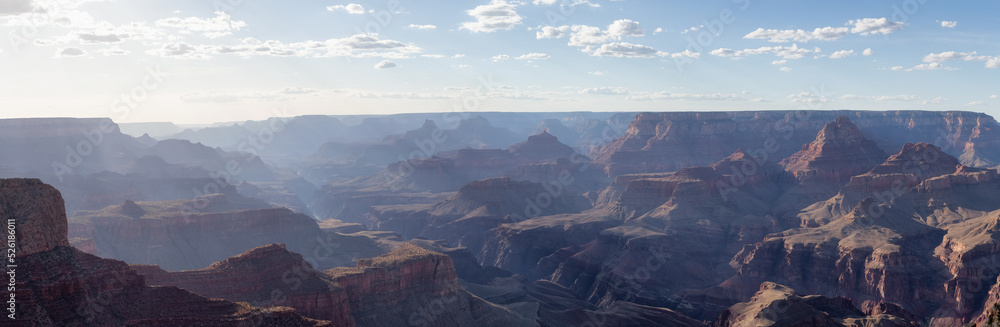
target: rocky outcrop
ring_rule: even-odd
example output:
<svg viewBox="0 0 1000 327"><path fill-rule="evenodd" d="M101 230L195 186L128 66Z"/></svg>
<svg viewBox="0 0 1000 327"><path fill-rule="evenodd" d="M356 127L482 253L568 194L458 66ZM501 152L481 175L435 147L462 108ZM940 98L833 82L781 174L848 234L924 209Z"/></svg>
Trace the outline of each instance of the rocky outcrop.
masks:
<svg viewBox="0 0 1000 327"><path fill-rule="evenodd" d="M855 326L888 327L914 327L921 326L920 322L908 319L913 316L893 305L882 303L866 313L855 307L849 299L838 297L831 298L817 295L799 295L792 289L785 286L769 282L760 285L760 289L749 302L739 303L724 311L711 326L718 327L749 327L768 326L805 327L814 326L818 327Z"/></svg>
<svg viewBox="0 0 1000 327"><path fill-rule="evenodd" d="M848 214L821 227L794 229L770 236L760 243L745 246L733 259L738 274L722 285L735 289L735 294L746 292L748 287L763 280L773 281L816 294L830 296L838 295L848 297L858 302L886 300L900 305L919 314L926 314L930 309L920 299L934 297L932 291L939 280L927 276L935 276L933 259L929 255L932 248L939 242L943 232L923 224L885 205L866 198Z"/></svg>
<svg viewBox="0 0 1000 327"><path fill-rule="evenodd" d="M507 309L482 300L469 294L459 285L456 272L449 256L429 251L412 244L406 243L388 254L370 259L359 260L356 268L336 268L323 272L343 288L355 319L360 326L401 326L405 325L436 326L533 326L538 324L534 321L523 317Z"/></svg>
<svg viewBox="0 0 1000 327"><path fill-rule="evenodd" d="M562 143L554 136L546 130L531 136L525 141L511 146L508 150L516 162L533 163L549 161L554 158L569 158L577 154L572 148Z"/></svg>
<svg viewBox="0 0 1000 327"><path fill-rule="evenodd" d="M845 116L838 116L835 121L824 126L820 131L813 142L802 146L802 150L781 161L786 171L790 172L798 179L804 183L816 182L822 184L845 185L852 176L863 174L886 159L887 154L872 141L868 140L861 131Z"/></svg>
<svg viewBox="0 0 1000 327"><path fill-rule="evenodd" d="M906 143L926 142L943 147L947 153L960 158L964 164L971 166L990 167L1000 164L1000 134L995 120L988 115L970 112L940 112L906 111L875 112L859 111L815 111L729 112L687 113L683 112L645 113L637 115L623 136L609 143L597 152L594 160L605 165L607 173L613 177L620 174L675 171L683 167L704 166L719 160L739 148L749 151L764 150L778 158L786 158L809 142L827 123L842 115L850 118L865 135L883 149L897 149Z"/></svg>
<svg viewBox="0 0 1000 327"><path fill-rule="evenodd" d="M877 203L886 203L903 194L923 180L955 172L956 167L960 165L957 159L945 153L939 147L926 143L906 143L899 152L891 156L883 163L873 168L866 173L852 177L848 183L841 188L835 196L825 201L815 203L804 209L798 215L801 225L806 227L822 225L847 213L864 199L871 199Z"/></svg>
<svg viewBox="0 0 1000 327"><path fill-rule="evenodd" d="M65 213L60 213L61 201L58 191L38 180L0 180L0 218L20 221L18 232L22 238L17 246L19 250L14 271L17 278L16 289L12 296L16 297L17 311L13 314L16 320L4 319L3 325L32 326L269 326L333 326L328 322L303 318L287 307L261 309L244 304L202 297L175 287L150 287L144 284L144 279L123 262L96 257L67 246Z"/></svg>
<svg viewBox="0 0 1000 327"><path fill-rule="evenodd" d="M52 250L59 246L68 247L66 216L62 198L58 190L36 179L1 179L0 184L0 217L4 217L4 225L15 232L14 248L16 256L24 256Z"/></svg>
<svg viewBox="0 0 1000 327"><path fill-rule="evenodd" d="M997 279L1000 274L1000 244L997 240L1000 236L1000 211L996 211L974 219L952 225L933 255L943 262L946 270L940 273L945 277L941 309L933 315L939 326L945 321L960 323L969 322L968 318L974 318L984 312L984 305L988 308L997 302L996 297ZM992 289L987 289L986 285L994 285Z"/></svg>
<svg viewBox="0 0 1000 327"><path fill-rule="evenodd" d="M866 138L862 132L845 116L838 116L836 120L824 126L817 135L815 141L802 146L801 150L780 162L786 170L795 177L798 183L784 194L776 211L796 212L809 204L828 199L835 194L854 176L863 174L885 161L887 154L872 141Z"/></svg>
<svg viewBox="0 0 1000 327"><path fill-rule="evenodd" d="M294 308L301 315L312 318L331 321L335 326L355 326L344 290L330 281L326 276L312 268L299 254L288 251L283 244L271 244L255 248L202 269L169 272L152 265L132 265L139 275L143 275L148 285L162 285L179 287L209 298L219 298L237 302L246 302L258 307L267 307L286 306Z"/></svg>
<svg viewBox="0 0 1000 327"><path fill-rule="evenodd" d="M409 324L435 326L465 326L473 324L488 326L532 326L533 321L521 317L516 313L469 295L458 282L456 270L449 256L426 250L411 243L404 243L390 253L381 256L359 260L356 267L337 268L321 272L315 270L298 254L287 251L284 245L272 244L256 248L199 270L168 272L155 266L137 265L132 266L152 285L169 285L183 288L203 296L245 302L261 307L290 306L304 316L330 321L337 326L400 326Z"/></svg>

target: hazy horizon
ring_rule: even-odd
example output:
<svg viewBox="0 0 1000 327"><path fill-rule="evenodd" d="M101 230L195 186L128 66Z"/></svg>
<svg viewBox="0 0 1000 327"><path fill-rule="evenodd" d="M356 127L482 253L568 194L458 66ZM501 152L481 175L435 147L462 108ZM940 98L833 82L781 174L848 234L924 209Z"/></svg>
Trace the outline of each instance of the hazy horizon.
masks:
<svg viewBox="0 0 1000 327"><path fill-rule="evenodd" d="M388 114L414 112L485 111L563 112L568 111L686 111L824 109L865 110L958 110L1000 115L999 85L1000 37L994 32L998 18L979 15L1000 9L999 3L982 1L960 5L924 1L857 1L803 5L736 0L712 3L577 0L481 1L467 3L392 1L311 1L293 4L230 0L207 3L154 1L140 4L123 1L81 0L66 1L14 0L0 6L0 28L9 36L0 49L1 86L9 109L1 117L109 117L118 122L169 122L196 124L312 114Z"/></svg>

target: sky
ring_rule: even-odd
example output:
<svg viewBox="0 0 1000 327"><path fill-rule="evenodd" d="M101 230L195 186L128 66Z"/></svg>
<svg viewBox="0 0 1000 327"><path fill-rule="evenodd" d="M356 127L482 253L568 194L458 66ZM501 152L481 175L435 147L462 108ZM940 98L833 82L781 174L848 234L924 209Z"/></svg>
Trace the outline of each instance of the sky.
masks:
<svg viewBox="0 0 1000 327"><path fill-rule="evenodd" d="M0 91L0 118L45 117L109 117L118 122L171 122L187 124L264 119L268 117L313 114L377 114L466 111L672 111L828 109L887 110L964 110L1000 115L1000 7L998 1L872 0L843 1L505 0L450 1L384 0L319 1L225 0L0 0Z"/></svg>

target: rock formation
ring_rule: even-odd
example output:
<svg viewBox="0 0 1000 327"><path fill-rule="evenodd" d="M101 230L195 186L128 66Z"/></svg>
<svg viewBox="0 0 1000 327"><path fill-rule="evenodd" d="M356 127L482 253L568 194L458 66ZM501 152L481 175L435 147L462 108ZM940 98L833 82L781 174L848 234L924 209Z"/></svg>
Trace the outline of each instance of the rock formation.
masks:
<svg viewBox="0 0 1000 327"><path fill-rule="evenodd" d="M926 179L954 172L959 164L957 159L945 153L935 146L927 143L906 143L899 152L891 156L883 163L876 166L866 173L852 177L848 183L833 197L825 201L815 203L804 209L797 215L803 226L817 226L833 220L847 213L864 199L869 198L878 203L888 202Z"/></svg>
<svg viewBox="0 0 1000 327"><path fill-rule="evenodd" d="M167 272L154 266L135 266L152 285L171 285L190 290L200 295L247 302L262 307L285 305L295 308L304 316L331 321L338 326L398 326L413 325L436 326L535 326L535 322L509 310L469 295L458 282L456 271L449 256L427 250L409 243L405 243L389 253L378 257L359 260L356 267L335 268L322 272L316 271L297 254L286 250L283 245L273 244L254 249L199 270Z"/></svg>
<svg viewBox="0 0 1000 327"><path fill-rule="evenodd" d="M897 149L906 143L926 142L940 146L948 153L961 159L963 164L979 167L991 167L1000 164L1000 152L995 150L1000 144L1000 131L995 120L988 115L969 112L934 112L912 111L874 112L848 111L773 111L769 112L715 112L695 113L673 112L638 114L623 136L609 143L597 152L594 160L606 166L607 173L612 176L631 173L668 172L687 167L708 165L741 148L751 152L762 149L779 158L788 157L814 136L829 122L842 115L850 118L865 135L883 149Z"/></svg>
<svg viewBox="0 0 1000 327"><path fill-rule="evenodd" d="M261 309L246 304L202 297L175 287L150 287L144 284L144 279L123 262L100 258L69 247L66 237L67 226L59 192L38 180L0 180L0 216L5 221L16 221L18 238L16 264L16 309L14 322L5 318L0 325L35 326L249 326L334 326L330 323L301 317L288 307Z"/></svg>
<svg viewBox="0 0 1000 327"><path fill-rule="evenodd" d="M804 296L785 286L769 282L765 282L749 302L736 304L724 311L711 326L718 327L799 326L803 327L814 326L831 326L912 327L922 326L919 322L912 319L912 315L893 305L883 303L874 310L864 312L853 305L849 299L837 297L831 298L815 295Z"/></svg>
<svg viewBox="0 0 1000 327"><path fill-rule="evenodd" d="M472 182L462 187L457 193L445 200L431 205L402 205L376 206L365 215L367 225L374 230L386 230L398 232L406 238L421 237L446 240L451 244L468 248L477 253L482 246L484 234L503 223L510 223L547 215L581 212L591 207L587 199L570 191L561 183L541 184L515 181L505 177Z"/></svg>
<svg viewBox="0 0 1000 327"><path fill-rule="evenodd" d="M872 141L866 138L862 132L845 116L838 116L835 121L827 124L820 131L813 142L802 146L801 150L780 162L788 172L792 174L797 181L797 185L784 194L776 211L796 211L809 204L827 199L835 194L854 176L863 174L885 161L887 154Z"/></svg>

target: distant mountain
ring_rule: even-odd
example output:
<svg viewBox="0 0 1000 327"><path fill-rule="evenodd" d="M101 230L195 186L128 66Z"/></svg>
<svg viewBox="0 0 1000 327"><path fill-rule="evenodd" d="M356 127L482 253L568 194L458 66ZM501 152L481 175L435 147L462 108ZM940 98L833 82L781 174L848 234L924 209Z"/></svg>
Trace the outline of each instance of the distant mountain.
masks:
<svg viewBox="0 0 1000 327"><path fill-rule="evenodd" d="M745 112L671 112L638 114L622 137L610 142L595 154L595 161L605 165L610 176L632 173L675 171L684 167L707 165L728 155L737 149L743 149L749 152L762 151L770 158L785 158L799 150L802 144L809 143L825 125L839 116L846 116L870 139L881 149L899 149L903 144L923 142L937 145L947 153L960 159L963 164L976 167L994 167L1000 163L1000 130L996 121L988 115L971 112L894 111L890 112L864 111L749 111Z"/></svg>

